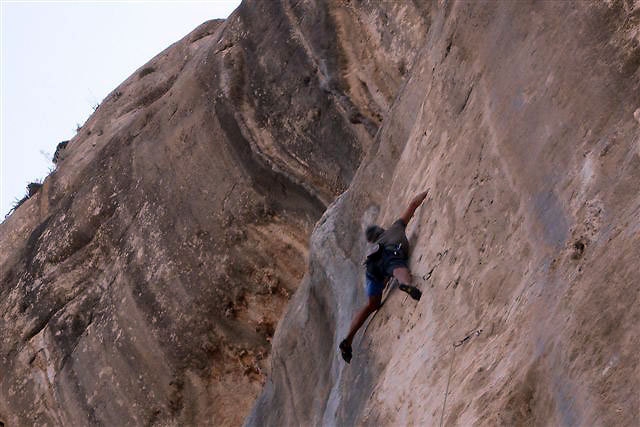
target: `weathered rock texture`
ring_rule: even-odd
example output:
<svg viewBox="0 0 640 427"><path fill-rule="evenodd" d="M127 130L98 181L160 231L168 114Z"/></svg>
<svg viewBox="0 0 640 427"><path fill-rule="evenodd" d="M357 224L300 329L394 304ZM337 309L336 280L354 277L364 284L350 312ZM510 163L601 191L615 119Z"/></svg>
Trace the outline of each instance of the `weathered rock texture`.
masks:
<svg viewBox="0 0 640 427"><path fill-rule="evenodd" d="M57 168L40 190L0 226L0 335L0 421L7 425L237 425L243 420L271 371L246 425L634 425L638 418L640 377L637 348L640 211L640 59L638 2L413 2L281 0L245 2L228 20L207 22L144 66L112 93L60 154ZM356 309L363 304L363 228L372 221L390 224L415 192L430 186L430 197L408 228L414 249L410 264L424 296L418 305L395 291L355 344L352 365L342 362L336 350ZM289 306L276 331L269 362L270 337L285 305ZM309 242L309 230L324 211Z"/></svg>
<svg viewBox="0 0 640 427"><path fill-rule="evenodd" d="M640 213L640 4L636 2L441 2L425 4L422 13L429 18L414 65L349 189L327 210L311 237L309 270L280 323L273 342L271 375L246 425L428 425L636 426L640 417L639 335ZM347 366L336 351L356 310L364 304L363 275L364 227L373 220L388 225L399 216L414 194L431 187L430 196L407 229L414 248L410 262L416 283L425 293L418 304L393 290L386 304L354 343L354 360Z"/></svg>
<svg viewBox="0 0 640 427"><path fill-rule="evenodd" d="M47 178L41 190L0 225L0 312L0 421L7 425L109 425L184 424L239 425L247 414L266 378L271 336L284 307L304 274L310 230L330 202L346 189L396 95L424 32L424 18L411 7L363 5L363 13L338 3L256 1L243 3L226 21L209 21L150 61L112 92L57 157L57 170ZM399 33L408 21L418 31Z"/></svg>

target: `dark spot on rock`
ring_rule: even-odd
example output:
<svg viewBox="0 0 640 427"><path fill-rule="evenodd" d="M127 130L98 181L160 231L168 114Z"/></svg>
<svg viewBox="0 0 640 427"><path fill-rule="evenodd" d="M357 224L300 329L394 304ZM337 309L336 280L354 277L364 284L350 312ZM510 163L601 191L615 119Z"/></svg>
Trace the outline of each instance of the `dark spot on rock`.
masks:
<svg viewBox="0 0 640 427"><path fill-rule="evenodd" d="M20 304L19 309L20 313L24 313L29 308L29 304L27 300L22 300Z"/></svg>
<svg viewBox="0 0 640 427"><path fill-rule="evenodd" d="M259 321L255 328L256 332L265 337L266 338L270 338L274 335L275 331L275 327L274 323L266 320Z"/></svg>
<svg viewBox="0 0 640 427"><path fill-rule="evenodd" d="M577 241L576 241L573 246L573 252L571 256L572 259L577 260L579 259L583 256L585 248L585 243L582 239Z"/></svg>
<svg viewBox="0 0 640 427"><path fill-rule="evenodd" d="M403 76L408 72L405 60L401 60L398 66L398 70L401 76Z"/></svg>
<svg viewBox="0 0 640 427"><path fill-rule="evenodd" d="M445 58L449 55L452 45L452 40L451 38L448 42L448 43L445 50L445 54L444 58Z"/></svg>
<svg viewBox="0 0 640 427"><path fill-rule="evenodd" d="M362 121L363 117L361 113L356 111L353 111L349 116L349 121L353 124L358 124L362 123Z"/></svg>
<svg viewBox="0 0 640 427"><path fill-rule="evenodd" d="M152 73L156 71L154 67L145 67L138 73L138 77L141 78Z"/></svg>
<svg viewBox="0 0 640 427"><path fill-rule="evenodd" d="M628 49L626 58L624 59L621 70L623 75L629 77L633 76L640 66L640 44L637 40L633 39L630 43L631 45Z"/></svg>
<svg viewBox="0 0 640 427"><path fill-rule="evenodd" d="M150 414L146 425L150 426L157 425L159 422L161 413L162 413L160 409L156 408L152 409Z"/></svg>
<svg viewBox="0 0 640 427"><path fill-rule="evenodd" d="M183 409L183 397L184 381L179 377L175 377L169 384L170 388L169 403L169 408L174 416Z"/></svg>

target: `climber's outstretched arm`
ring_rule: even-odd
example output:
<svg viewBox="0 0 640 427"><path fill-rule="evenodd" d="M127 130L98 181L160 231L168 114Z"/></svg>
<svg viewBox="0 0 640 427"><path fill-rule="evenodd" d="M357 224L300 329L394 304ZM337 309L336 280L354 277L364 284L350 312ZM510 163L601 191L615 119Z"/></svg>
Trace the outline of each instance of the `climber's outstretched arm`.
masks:
<svg viewBox="0 0 640 427"><path fill-rule="evenodd" d="M406 210L401 217L401 218L406 226L413 216L416 210L421 204L427 195L429 190L426 190L415 197L410 203Z"/></svg>

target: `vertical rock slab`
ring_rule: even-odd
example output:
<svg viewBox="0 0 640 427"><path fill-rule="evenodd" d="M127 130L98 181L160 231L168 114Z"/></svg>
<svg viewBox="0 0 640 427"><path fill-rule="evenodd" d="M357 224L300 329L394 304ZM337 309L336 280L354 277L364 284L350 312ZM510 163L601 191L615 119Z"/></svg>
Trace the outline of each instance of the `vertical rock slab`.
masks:
<svg viewBox="0 0 640 427"><path fill-rule="evenodd" d="M640 181L640 123L637 119L640 74L637 6L627 2L589 3L557 2L536 3L438 2L426 12L432 20L407 81L394 102L349 189L327 211L312 233L309 269L274 336L272 372L245 425L635 425L639 409L638 338L634 328L640 318L636 280L640 256L637 246L639 200L636 189ZM390 225L414 194L430 186L430 199L422 206L407 230L412 246L411 269L424 297L417 304L396 291L354 343L354 358L349 366L342 361L336 347L345 334L354 313L365 302L361 262L364 252L363 228L372 221Z"/></svg>

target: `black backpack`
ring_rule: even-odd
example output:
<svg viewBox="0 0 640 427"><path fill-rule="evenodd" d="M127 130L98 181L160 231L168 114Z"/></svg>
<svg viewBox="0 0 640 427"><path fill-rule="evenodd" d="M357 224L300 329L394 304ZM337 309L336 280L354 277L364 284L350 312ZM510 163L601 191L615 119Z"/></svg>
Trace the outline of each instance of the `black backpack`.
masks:
<svg viewBox="0 0 640 427"><path fill-rule="evenodd" d="M365 260L364 265L366 266L366 270L367 274L380 281L383 281L385 277L384 266L384 259L383 254L384 250L384 246L382 243L378 243L368 254Z"/></svg>
<svg viewBox="0 0 640 427"><path fill-rule="evenodd" d="M379 241L369 252L364 263L367 273L382 282L386 277L384 266L384 251L386 250L396 256L407 258L407 253L401 244L393 245L384 245L384 241Z"/></svg>

